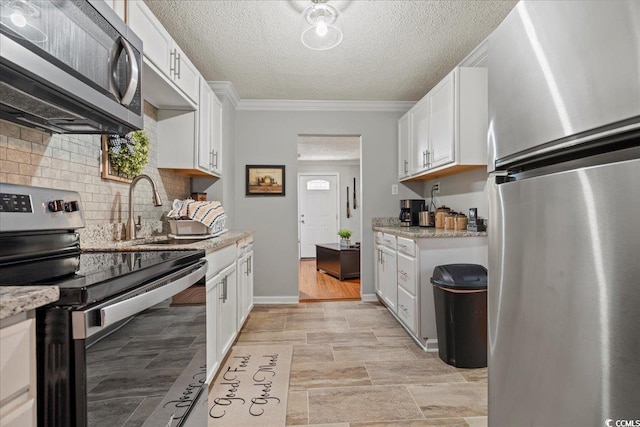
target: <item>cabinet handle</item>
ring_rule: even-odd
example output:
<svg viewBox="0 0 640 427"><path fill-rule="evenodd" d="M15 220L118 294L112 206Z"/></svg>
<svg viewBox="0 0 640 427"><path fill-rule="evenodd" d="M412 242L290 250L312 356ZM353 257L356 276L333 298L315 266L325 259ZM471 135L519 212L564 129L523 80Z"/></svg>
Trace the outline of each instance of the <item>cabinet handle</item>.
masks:
<svg viewBox="0 0 640 427"><path fill-rule="evenodd" d="M218 154L217 150L213 150L214 165L212 166L216 169L218 169Z"/></svg>
<svg viewBox="0 0 640 427"><path fill-rule="evenodd" d="M176 49L173 49L170 53L170 75L175 78L176 66L176 59L175 61L176 53Z"/></svg>
<svg viewBox="0 0 640 427"><path fill-rule="evenodd" d="M404 173L405 175L408 174L408 160L404 160Z"/></svg>
<svg viewBox="0 0 640 427"><path fill-rule="evenodd" d="M245 275L248 276L249 274L249 259L248 257L245 261Z"/></svg>
<svg viewBox="0 0 640 427"><path fill-rule="evenodd" d="M431 154L429 150L427 150L426 153L426 166L427 168L431 167L431 163L430 160Z"/></svg>
<svg viewBox="0 0 640 427"><path fill-rule="evenodd" d="M225 276L222 280L222 296L219 298L222 299L223 303L226 302L227 298L227 277Z"/></svg>
<svg viewBox="0 0 640 427"><path fill-rule="evenodd" d="M175 74L175 78L180 79L181 77L181 57L180 59L181 54L177 52L176 57L177 66L176 68L177 70Z"/></svg>
<svg viewBox="0 0 640 427"><path fill-rule="evenodd" d="M426 168L426 150L424 150L423 153L423 167Z"/></svg>
<svg viewBox="0 0 640 427"><path fill-rule="evenodd" d="M214 155L214 150L210 150L210 169L213 169L214 167L214 159L213 161Z"/></svg>

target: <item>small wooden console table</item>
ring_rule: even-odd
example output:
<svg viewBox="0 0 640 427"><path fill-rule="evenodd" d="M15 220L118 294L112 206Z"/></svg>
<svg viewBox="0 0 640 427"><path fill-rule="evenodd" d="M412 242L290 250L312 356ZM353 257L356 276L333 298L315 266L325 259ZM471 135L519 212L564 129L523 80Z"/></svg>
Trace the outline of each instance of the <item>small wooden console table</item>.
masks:
<svg viewBox="0 0 640 427"><path fill-rule="evenodd" d="M359 246L349 247L341 247L339 243L330 243L328 244L316 244L316 255L317 271L322 270L331 275L337 278L341 281L345 279L360 278L360 250Z"/></svg>

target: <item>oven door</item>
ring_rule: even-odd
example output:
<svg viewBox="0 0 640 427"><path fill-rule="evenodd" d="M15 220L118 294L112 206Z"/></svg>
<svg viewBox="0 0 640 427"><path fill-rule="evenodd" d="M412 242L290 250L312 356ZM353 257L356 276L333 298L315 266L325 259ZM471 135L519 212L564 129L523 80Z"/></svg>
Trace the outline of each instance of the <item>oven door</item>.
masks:
<svg viewBox="0 0 640 427"><path fill-rule="evenodd" d="M202 398L206 399L206 306L170 306L172 296L201 281L205 276L207 264L205 259L194 264L149 282L129 292L82 309L75 310L64 307L53 307L41 310L37 317L39 330L42 336L38 338L38 420L40 426L57 427L183 426L188 418L191 425L192 414L199 413L202 418L198 425L206 425L206 412L196 411L193 407L202 405Z"/></svg>

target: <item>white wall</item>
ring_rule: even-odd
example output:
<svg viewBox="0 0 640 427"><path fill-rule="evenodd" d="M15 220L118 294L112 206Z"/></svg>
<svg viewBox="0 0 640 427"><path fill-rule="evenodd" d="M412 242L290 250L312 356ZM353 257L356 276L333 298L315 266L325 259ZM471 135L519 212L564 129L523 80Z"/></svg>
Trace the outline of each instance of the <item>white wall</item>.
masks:
<svg viewBox="0 0 640 427"><path fill-rule="evenodd" d="M428 181L421 183L423 186L422 193L425 199L429 202L431 188L436 182L440 182L440 194L434 194L436 206L446 205L455 211L468 215L468 209L474 207L478 208L478 217L483 218L488 218L488 204L487 181L488 175L484 168L459 174Z"/></svg>
<svg viewBox="0 0 640 427"><path fill-rule="evenodd" d="M373 237L370 224L372 217L395 216L399 213L399 199L408 197L404 190L400 195L391 196L391 184L397 184L397 121L402 112L299 111L254 111L238 110L236 114L235 177L235 228L254 230L255 276L255 295L264 301L271 297L275 300L285 297L298 298L297 196L297 139L299 134L348 135L361 135L361 219L362 223L361 280L363 294L374 294L373 271ZM246 164L269 164L286 166L286 197L245 196L245 168Z"/></svg>
<svg viewBox="0 0 640 427"><path fill-rule="evenodd" d="M298 173L337 173L339 177L339 203L338 208L340 221L339 228L346 228L352 230L353 233L351 237L352 242L361 242L361 214L362 210L358 204L358 209L353 209L353 178L356 177L357 194L357 199L360 199L360 167L359 163L355 163L314 161L300 161L298 164ZM346 218L346 205L347 201L346 188L349 187L349 201L351 218ZM336 242L339 237L336 235Z"/></svg>

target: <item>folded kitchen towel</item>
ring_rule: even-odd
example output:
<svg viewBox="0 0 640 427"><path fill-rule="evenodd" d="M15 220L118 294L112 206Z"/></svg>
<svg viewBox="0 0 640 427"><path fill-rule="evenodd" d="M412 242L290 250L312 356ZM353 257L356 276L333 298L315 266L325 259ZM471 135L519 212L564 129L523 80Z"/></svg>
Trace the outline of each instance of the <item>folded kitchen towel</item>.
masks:
<svg viewBox="0 0 640 427"><path fill-rule="evenodd" d="M222 223L226 216L224 209L219 201L197 201L190 199L186 199L178 209L173 209L166 215L170 218L178 219L187 217L186 218L197 221L209 227L213 227L214 223ZM173 205L177 207L178 203Z"/></svg>

